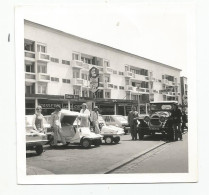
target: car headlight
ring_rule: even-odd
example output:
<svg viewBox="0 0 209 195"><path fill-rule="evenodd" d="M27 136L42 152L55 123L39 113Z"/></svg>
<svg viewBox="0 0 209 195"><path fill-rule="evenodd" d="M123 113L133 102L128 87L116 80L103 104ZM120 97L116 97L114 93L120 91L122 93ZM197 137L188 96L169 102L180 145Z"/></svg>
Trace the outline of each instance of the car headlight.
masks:
<svg viewBox="0 0 209 195"><path fill-rule="evenodd" d="M146 116L145 116L144 120L145 122L149 122L150 121L150 117Z"/></svg>
<svg viewBox="0 0 209 195"><path fill-rule="evenodd" d="M159 121L163 123L163 121L164 123L166 119L164 118L166 117L160 116Z"/></svg>

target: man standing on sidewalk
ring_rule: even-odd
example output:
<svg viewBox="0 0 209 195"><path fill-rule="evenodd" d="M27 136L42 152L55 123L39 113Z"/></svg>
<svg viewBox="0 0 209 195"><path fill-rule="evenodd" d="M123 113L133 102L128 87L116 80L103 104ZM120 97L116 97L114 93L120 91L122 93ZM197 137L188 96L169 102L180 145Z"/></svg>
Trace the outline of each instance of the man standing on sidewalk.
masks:
<svg viewBox="0 0 209 195"><path fill-rule="evenodd" d="M138 112L136 111L136 107L134 106L132 106L132 110L129 112L128 117L128 122L130 126L131 136L132 136L132 140L137 140L137 132L136 121L138 117Z"/></svg>
<svg viewBox="0 0 209 195"><path fill-rule="evenodd" d="M91 114L91 118L90 116L91 120L92 124L93 124L94 132L97 134L101 133L100 132L98 119L99 115L98 108L99 107L95 106Z"/></svg>
<svg viewBox="0 0 209 195"><path fill-rule="evenodd" d="M174 128L177 132L177 135L175 140L177 141L179 137L181 141L182 139L183 141L182 135L181 124L182 118L181 120L182 116L182 113L180 109L179 109L177 104L174 104L174 109L171 114L171 116L173 119L174 124Z"/></svg>

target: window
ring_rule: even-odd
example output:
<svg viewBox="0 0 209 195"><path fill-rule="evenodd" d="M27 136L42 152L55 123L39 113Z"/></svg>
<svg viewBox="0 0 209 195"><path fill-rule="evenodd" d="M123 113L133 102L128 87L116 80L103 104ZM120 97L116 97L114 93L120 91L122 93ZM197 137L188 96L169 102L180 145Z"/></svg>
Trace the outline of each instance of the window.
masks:
<svg viewBox="0 0 209 195"><path fill-rule="evenodd" d="M110 98L111 94L110 96L110 92L105 92L105 98Z"/></svg>
<svg viewBox="0 0 209 195"><path fill-rule="evenodd" d="M59 78L53 77L51 77L51 81L58 82L59 82Z"/></svg>
<svg viewBox="0 0 209 195"><path fill-rule="evenodd" d="M79 60L79 54L73 53L72 55L72 59L75 60Z"/></svg>
<svg viewBox="0 0 209 195"><path fill-rule="evenodd" d="M34 62L25 61L25 72L35 73L35 71L34 66L35 68Z"/></svg>
<svg viewBox="0 0 209 195"><path fill-rule="evenodd" d="M106 67L110 67L110 65L108 61L104 61L104 66Z"/></svg>
<svg viewBox="0 0 209 195"><path fill-rule="evenodd" d="M116 85L114 85L114 89L118 89L118 86Z"/></svg>
<svg viewBox="0 0 209 195"><path fill-rule="evenodd" d="M83 74L82 72L82 79L87 80L88 80L88 75L87 74Z"/></svg>
<svg viewBox="0 0 209 195"><path fill-rule="evenodd" d="M41 94L46 94L47 92L47 85L45 84L38 84L38 93Z"/></svg>
<svg viewBox="0 0 209 195"><path fill-rule="evenodd" d="M113 88L113 84L108 84L108 88Z"/></svg>
<svg viewBox="0 0 209 195"><path fill-rule="evenodd" d="M33 83L26 83L25 88L25 93L28 94L35 94L35 84Z"/></svg>
<svg viewBox="0 0 209 195"><path fill-rule="evenodd" d="M117 74L117 71L115 70L113 70L113 74Z"/></svg>
<svg viewBox="0 0 209 195"><path fill-rule="evenodd" d="M62 79L63 84L64 83L68 83L69 85L70 81L69 79Z"/></svg>
<svg viewBox="0 0 209 195"><path fill-rule="evenodd" d="M120 91L121 90L124 90L124 87L123 86L119 86Z"/></svg>
<svg viewBox="0 0 209 195"><path fill-rule="evenodd" d="M134 69L132 68L129 70L135 74L141 75L148 76L148 70L144 69Z"/></svg>
<svg viewBox="0 0 209 195"><path fill-rule="evenodd" d="M73 73L73 78L80 78L80 76L79 72L75 71Z"/></svg>
<svg viewBox="0 0 209 195"><path fill-rule="evenodd" d="M35 42L30 40L25 39L24 42L24 50L29 51L35 52Z"/></svg>
<svg viewBox="0 0 209 195"><path fill-rule="evenodd" d="M88 97L88 91L82 91L82 97Z"/></svg>
<svg viewBox="0 0 209 195"><path fill-rule="evenodd" d="M100 91L97 91L95 95L96 95L96 98L103 98L103 90L98 90Z"/></svg>
<svg viewBox="0 0 209 195"><path fill-rule="evenodd" d="M37 45L37 51L39 52L46 53L46 46L38 44Z"/></svg>
<svg viewBox="0 0 209 195"><path fill-rule="evenodd" d="M125 71L129 71L129 70L128 66L125 66Z"/></svg>
<svg viewBox="0 0 209 195"><path fill-rule="evenodd" d="M59 63L59 59L57 58L55 58L51 57L51 61L57 63Z"/></svg>
<svg viewBox="0 0 209 195"><path fill-rule="evenodd" d="M80 95L80 90L78 89L73 89L74 96L75 95Z"/></svg>
<svg viewBox="0 0 209 195"><path fill-rule="evenodd" d="M38 73L47 73L47 63L42 62L38 62Z"/></svg>
<svg viewBox="0 0 209 195"><path fill-rule="evenodd" d="M120 75L124 75L124 73L120 71L117 73Z"/></svg>
<svg viewBox="0 0 209 195"><path fill-rule="evenodd" d="M104 77L105 83L110 82L110 77L108 76L106 76Z"/></svg>
<svg viewBox="0 0 209 195"><path fill-rule="evenodd" d="M70 65L70 61L64 60L62 60L62 64Z"/></svg>

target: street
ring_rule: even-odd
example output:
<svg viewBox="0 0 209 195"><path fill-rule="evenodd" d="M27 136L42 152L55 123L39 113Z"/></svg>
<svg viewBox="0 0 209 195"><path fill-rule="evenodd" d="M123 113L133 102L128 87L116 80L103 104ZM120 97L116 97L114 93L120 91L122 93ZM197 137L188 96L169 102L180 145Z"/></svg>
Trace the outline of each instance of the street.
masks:
<svg viewBox="0 0 209 195"><path fill-rule="evenodd" d="M187 172L188 168L187 145L188 147L187 134L184 134L184 141L182 141L167 143L163 140L162 136L157 134L153 136L146 136L143 141L135 140L137 141L132 141L130 135L121 136L121 141L117 144L107 145L103 143L100 147L93 147L89 149L84 149L77 145L70 145L65 148L60 148L52 149L48 146L45 146L45 151L41 156L37 156L35 152L31 151L27 151L26 157L27 163L27 174L32 175L36 174L40 175L47 174L93 174L116 173L166 173Z"/></svg>

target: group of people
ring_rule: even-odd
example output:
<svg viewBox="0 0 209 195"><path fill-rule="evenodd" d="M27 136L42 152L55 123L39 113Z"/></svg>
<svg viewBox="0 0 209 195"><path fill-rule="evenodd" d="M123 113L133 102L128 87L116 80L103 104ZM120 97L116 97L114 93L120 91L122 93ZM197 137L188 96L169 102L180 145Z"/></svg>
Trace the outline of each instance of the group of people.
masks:
<svg viewBox="0 0 209 195"><path fill-rule="evenodd" d="M79 117L80 121L80 126L83 127L90 127L91 124L93 128L95 133L98 134L100 133L99 126L98 118L99 116L98 108L96 105L91 113L88 108L86 103L84 103L82 104L82 108L80 111L80 115L81 113L82 117ZM55 111L51 114L51 118L50 123L52 129L54 133L54 143L55 147L57 145L58 137L59 135L61 139L63 145L66 145L65 137L64 139L62 132L61 119L61 108L58 104L55 108ZM37 106L35 115L34 116L32 124L33 125L33 129L39 132L43 132L44 134L43 122L44 124L44 118L42 114L42 108L41 106Z"/></svg>
<svg viewBox="0 0 209 195"><path fill-rule="evenodd" d="M177 104L174 104L174 108L172 112L171 111L171 116L173 119L173 123L175 130L176 128L177 134L176 139L177 141L179 137L181 141L182 139L183 141L182 133L183 133L185 128L187 128L186 123L188 122L187 120L187 116L184 110L182 111L179 109ZM138 127L139 121L138 122L139 117L139 113L136 111L136 107L134 106L132 106L132 110L129 112L128 117L128 122L130 126L130 129L132 140L137 140Z"/></svg>

